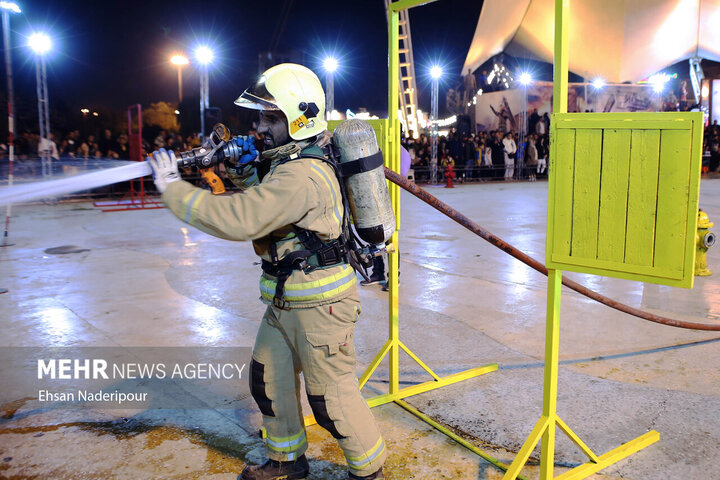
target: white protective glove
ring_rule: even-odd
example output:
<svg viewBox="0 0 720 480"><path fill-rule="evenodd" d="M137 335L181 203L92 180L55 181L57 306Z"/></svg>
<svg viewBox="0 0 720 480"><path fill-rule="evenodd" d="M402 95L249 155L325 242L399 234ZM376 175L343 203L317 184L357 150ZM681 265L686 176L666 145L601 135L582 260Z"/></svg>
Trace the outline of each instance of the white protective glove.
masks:
<svg viewBox="0 0 720 480"><path fill-rule="evenodd" d="M153 152L152 156L148 156L147 160L152 169L154 182L158 192L162 194L166 189L168 184L180 180L180 176L176 158L174 153L171 149L168 153L165 148L161 148Z"/></svg>

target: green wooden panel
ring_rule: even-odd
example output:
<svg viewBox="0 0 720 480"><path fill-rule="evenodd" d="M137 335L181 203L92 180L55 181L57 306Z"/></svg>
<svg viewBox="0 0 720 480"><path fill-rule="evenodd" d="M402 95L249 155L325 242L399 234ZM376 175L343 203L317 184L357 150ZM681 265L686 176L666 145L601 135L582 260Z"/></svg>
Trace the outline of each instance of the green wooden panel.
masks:
<svg viewBox="0 0 720 480"><path fill-rule="evenodd" d="M557 186L554 190L554 214L555 236L552 240L553 251L569 255L572 234L574 159L575 145L575 130L566 130L557 133L555 148L557 153L555 161L551 163L550 167L555 174L554 181Z"/></svg>
<svg viewBox="0 0 720 480"><path fill-rule="evenodd" d="M632 133L627 218L627 229L625 243L625 262L632 265L651 266L653 262L653 256L655 232L659 153L660 149L660 131L646 130L634 130Z"/></svg>
<svg viewBox="0 0 720 480"><path fill-rule="evenodd" d="M659 166L657 211L654 256L654 265L660 268L668 268L672 270L682 271L684 263L684 254L683 247L685 243L686 231L688 196L689 189L691 138L690 132L676 131L662 131L661 136L660 161Z"/></svg>
<svg viewBox="0 0 720 480"><path fill-rule="evenodd" d="M575 173L574 178L571 253L572 257L587 258L596 258L597 254L598 226L598 216L602 139L603 131L598 129L577 129L576 133L575 152Z"/></svg>
<svg viewBox="0 0 720 480"><path fill-rule="evenodd" d="M702 114L697 112L666 112L661 113L577 114L557 114L552 116L551 143L551 166L549 188L548 218L547 267L551 269L575 271L683 287L692 289L695 252L694 242L698 201L702 142Z"/></svg>
<svg viewBox="0 0 720 480"><path fill-rule="evenodd" d="M597 259L615 262L622 262L624 258L625 234L627 218L627 208L631 137L631 131L627 129L620 130L606 129L603 134L599 218L598 223L598 242Z"/></svg>

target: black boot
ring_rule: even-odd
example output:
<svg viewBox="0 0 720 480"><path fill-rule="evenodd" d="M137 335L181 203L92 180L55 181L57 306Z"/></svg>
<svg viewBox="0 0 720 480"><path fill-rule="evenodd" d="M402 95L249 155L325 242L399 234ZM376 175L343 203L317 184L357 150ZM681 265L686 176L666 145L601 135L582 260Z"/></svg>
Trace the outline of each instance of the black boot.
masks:
<svg viewBox="0 0 720 480"><path fill-rule="evenodd" d="M309 473L309 464L304 454L296 460L292 461L282 461L269 460L264 464L260 466L257 465L245 467L242 472L237 478L237 480L301 480L306 478ZM370 477L373 478L384 478L382 477Z"/></svg>
<svg viewBox="0 0 720 480"><path fill-rule="evenodd" d="M382 466L379 470L372 474L371 475L362 477L355 475L351 472L349 472L348 479L349 480L367 480L384 479L383 471Z"/></svg>

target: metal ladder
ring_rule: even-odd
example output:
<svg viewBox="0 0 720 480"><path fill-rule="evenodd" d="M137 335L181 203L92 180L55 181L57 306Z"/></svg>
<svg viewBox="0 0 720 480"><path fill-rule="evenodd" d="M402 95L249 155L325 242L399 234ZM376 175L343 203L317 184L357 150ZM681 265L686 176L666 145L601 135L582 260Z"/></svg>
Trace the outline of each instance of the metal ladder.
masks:
<svg viewBox="0 0 720 480"><path fill-rule="evenodd" d="M407 135L409 130L413 131L415 136L419 135L419 124L417 110L417 93L410 25L408 11L406 8L399 12L399 89L400 106L402 114L402 121L406 129L405 134ZM385 0L386 12L393 0Z"/></svg>

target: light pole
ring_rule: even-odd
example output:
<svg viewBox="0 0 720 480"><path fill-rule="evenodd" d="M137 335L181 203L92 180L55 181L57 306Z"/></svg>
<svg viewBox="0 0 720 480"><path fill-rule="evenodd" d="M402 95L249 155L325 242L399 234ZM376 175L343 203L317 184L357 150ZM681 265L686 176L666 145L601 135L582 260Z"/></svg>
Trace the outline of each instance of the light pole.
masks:
<svg viewBox="0 0 720 480"><path fill-rule="evenodd" d="M35 54L36 73L39 128L40 137L38 150L41 160L42 170L43 176L48 176L52 174L52 164L51 156L52 146L50 138L49 107L49 99L48 92L45 54L49 51L52 45L50 38L45 33L35 33L30 36L28 44Z"/></svg>
<svg viewBox="0 0 720 480"><path fill-rule="evenodd" d="M195 51L195 56L200 66L200 104L201 126L201 138L204 142L205 136L205 111L209 106L209 82L208 65L212 60L214 56L212 50L206 46L200 46Z"/></svg>
<svg viewBox="0 0 720 480"><path fill-rule="evenodd" d="M328 57L324 60L323 64L326 71L326 118L330 120L330 115L334 108L334 72L337 70L338 64L337 60L333 57Z"/></svg>
<svg viewBox="0 0 720 480"><path fill-rule="evenodd" d="M530 74L526 72L522 72L519 77L519 83L521 84L523 92L522 99L522 113L521 113L518 143L523 146L522 152L518 159L518 165L519 169L516 173L516 178L521 179L525 170L524 165L524 157L527 150L526 138L528 128L527 109L527 88L532 82L532 78Z"/></svg>
<svg viewBox="0 0 720 480"><path fill-rule="evenodd" d="M182 67L189 64L189 59L183 55L179 54L171 56L170 62L177 67L178 77L178 103L182 102Z"/></svg>
<svg viewBox="0 0 720 480"><path fill-rule="evenodd" d="M3 36L5 55L7 86L8 120L8 142L9 164L8 187L12 187L13 181L14 143L14 134L13 87L10 48L10 30L9 13L20 13L21 11L18 5L14 3L5 1L0 1L0 8L2 12ZM8 243L9 228L9 224L11 213L11 207L8 203L6 210L6 218L3 238L2 247L13 245L12 243Z"/></svg>
<svg viewBox="0 0 720 480"><path fill-rule="evenodd" d="M594 103L598 105L599 101L599 94L606 84L605 80L600 77L598 77L593 80L591 85L593 86L595 96ZM587 100L586 102L586 109L587 107ZM593 108L597 108L597 105L596 106Z"/></svg>
<svg viewBox="0 0 720 480"><path fill-rule="evenodd" d="M430 71L432 80L431 99L431 178L430 180L431 184L437 183L437 147L438 125L438 100L439 80L441 77L443 72L441 67L437 66L433 66Z"/></svg>

